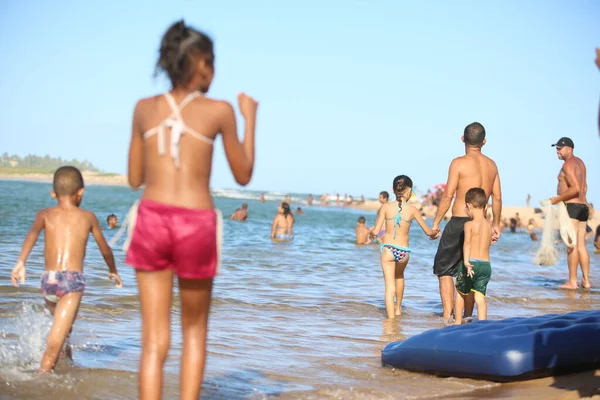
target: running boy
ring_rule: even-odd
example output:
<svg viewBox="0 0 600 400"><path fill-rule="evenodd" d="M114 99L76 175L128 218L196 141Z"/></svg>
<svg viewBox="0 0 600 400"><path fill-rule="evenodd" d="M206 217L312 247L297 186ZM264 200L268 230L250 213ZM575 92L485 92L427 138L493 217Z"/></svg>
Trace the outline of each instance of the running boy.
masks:
<svg viewBox="0 0 600 400"><path fill-rule="evenodd" d="M487 285L491 277L492 271L490 261L489 250L492 240L492 228L490 223L485 217L487 202L487 197L483 188L471 188L466 192L465 199L467 213L472 220L465 223L464 230L463 262L459 267L456 278L455 323L459 326L462 322L465 300L467 296L473 296L477 307L477 314L478 320L487 320L487 308L485 300Z"/></svg>
<svg viewBox="0 0 600 400"><path fill-rule="evenodd" d="M369 235L372 241L382 228L386 230L380 245L381 262L385 283L385 304L388 318L392 319L401 314L401 307L404 290L404 271L407 265L411 251L409 247L409 229L414 219L430 238L435 238L437 232L433 231L424 221L420 211L415 207L406 203L411 198L413 182L408 176L400 175L393 179L393 190L396 197L396 201L384 203L379 210L376 221ZM396 300L394 305L394 296Z"/></svg>
<svg viewBox="0 0 600 400"><path fill-rule="evenodd" d="M245 135L242 143L238 138L235 113L231 103L206 97L214 76L213 40L205 34L179 21L168 28L161 41L157 69L168 76L173 89L165 93L139 100L134 111L129 156L128 178L130 186L135 189L145 185L133 227L130 228L131 240L125 261L135 268L142 314L142 350L139 373L139 399L157 399L161 397L163 382L163 367L170 345L170 327L174 276L178 277L183 345L181 360L181 399L198 399L201 388L205 364L207 331L213 281L219 267L222 217L215 208L209 187L215 139L220 133L227 158L237 184L248 185L253 173L256 116L258 103L246 94L238 94L239 108L245 119Z"/></svg>
<svg viewBox="0 0 600 400"><path fill-rule="evenodd" d="M41 290L47 306L52 314L54 319L47 341L47 346L41 362L39 373L49 372L54 368L64 344L72 330L86 283L83 271L87 240L91 231L109 268L109 279L114 280L118 288L122 287L122 282L117 272L112 251L102 233L98 220L92 212L79 208L83 197L84 189L83 177L77 168L70 166L62 166L54 172L52 196L59 202L57 206L39 211L31 228L25 239L20 256L11 274L11 279L14 286L18 287L18 282L25 283L25 263L42 230L45 230L44 243L45 272L41 280ZM67 345L66 355L70 356L70 349Z"/></svg>

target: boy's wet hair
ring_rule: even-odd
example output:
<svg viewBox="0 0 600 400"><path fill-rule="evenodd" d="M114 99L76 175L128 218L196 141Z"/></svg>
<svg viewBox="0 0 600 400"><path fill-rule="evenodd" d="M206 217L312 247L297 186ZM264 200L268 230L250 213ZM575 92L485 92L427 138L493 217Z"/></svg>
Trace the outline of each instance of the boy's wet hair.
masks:
<svg viewBox="0 0 600 400"><path fill-rule="evenodd" d="M84 183L82 174L75 166L62 166L55 171L53 178L53 190L57 196L68 196L76 194L79 190L84 188Z"/></svg>
<svg viewBox="0 0 600 400"><path fill-rule="evenodd" d="M400 201L402 194L406 191L407 187L412 189L413 185L412 179L405 175L399 175L394 178L393 183L393 190L397 200Z"/></svg>
<svg viewBox="0 0 600 400"><path fill-rule="evenodd" d="M476 208L484 208L487 203L487 197L484 190L481 188L472 188L467 191L465 198L465 202L471 204Z"/></svg>
<svg viewBox="0 0 600 400"><path fill-rule="evenodd" d="M389 200L389 193L386 191L382 191L381 193L380 191L380 196L384 197L384 199Z"/></svg>
<svg viewBox="0 0 600 400"><path fill-rule="evenodd" d="M482 145L486 135L485 129L482 124L477 122L473 122L465 127L464 132L464 140L467 145L472 146L477 146Z"/></svg>
<svg viewBox="0 0 600 400"><path fill-rule="evenodd" d="M186 85L192 79L194 72L194 63L203 58L208 66L214 67L214 60L213 41L209 36L195 29L185 25L184 21L180 20L169 27L162 39L159 52L159 58L156 65L156 72L164 71L167 74L173 87L181 85Z"/></svg>
<svg viewBox="0 0 600 400"><path fill-rule="evenodd" d="M362 224L366 223L366 221L365 217L361 216L360 216L357 221L358 223Z"/></svg>
<svg viewBox="0 0 600 400"><path fill-rule="evenodd" d="M107 222L108 223L111 218L115 218L116 220L117 216L115 214L112 214L108 215L108 216L106 220Z"/></svg>

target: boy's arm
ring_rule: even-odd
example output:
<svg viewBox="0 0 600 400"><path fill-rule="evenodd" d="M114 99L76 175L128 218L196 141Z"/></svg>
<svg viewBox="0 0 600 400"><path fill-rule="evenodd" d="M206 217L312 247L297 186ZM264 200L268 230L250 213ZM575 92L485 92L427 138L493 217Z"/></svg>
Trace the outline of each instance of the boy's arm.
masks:
<svg viewBox="0 0 600 400"><path fill-rule="evenodd" d="M17 262L25 264L26 261L29 255L36 243L40 233L45 227L45 217L46 211L42 210L37 213L34 221L24 241L21 253L19 257Z"/></svg>
<svg viewBox="0 0 600 400"><path fill-rule="evenodd" d="M237 183L243 186L247 185L250 181L253 172L255 151L254 144L257 102L245 95L241 94L238 97L240 108L245 120L245 128L244 141L240 143L237 133L237 127L234 109L231 104L225 102L221 102L221 111L219 114L221 118L220 130L222 134L224 147L227 159L235 179Z"/></svg>
<svg viewBox="0 0 600 400"><path fill-rule="evenodd" d="M122 287L122 283L121 279L118 274L112 250L105 239L103 234L100 228L99 223L97 218L94 214L90 212L91 224L91 232L107 265L109 268L109 279L115 279L117 287Z"/></svg>
<svg viewBox="0 0 600 400"><path fill-rule="evenodd" d="M471 222L467 222L464 226L464 235L463 256L463 262L465 266L470 266L469 260L470 256L471 234Z"/></svg>
<svg viewBox="0 0 600 400"><path fill-rule="evenodd" d="M11 280L14 286L18 287L18 282L25 283L25 264L27 259L36 243L40 233L45 227L45 217L46 211L42 210L37 213L34 221L24 241L20 255L14 268L11 274Z"/></svg>

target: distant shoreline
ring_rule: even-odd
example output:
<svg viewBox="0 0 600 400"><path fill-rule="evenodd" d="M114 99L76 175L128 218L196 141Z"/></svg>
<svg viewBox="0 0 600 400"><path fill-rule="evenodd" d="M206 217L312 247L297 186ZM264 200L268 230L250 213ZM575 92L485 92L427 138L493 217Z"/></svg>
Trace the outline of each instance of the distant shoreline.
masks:
<svg viewBox="0 0 600 400"><path fill-rule="evenodd" d="M126 176L117 174L106 174L91 172L83 172L84 181L86 185L124 186L128 185ZM8 172L0 171L0 180L21 181L47 182L50 183L53 179L53 173L31 172L33 173Z"/></svg>
<svg viewBox="0 0 600 400"><path fill-rule="evenodd" d="M90 185L119 186L124 187L128 187L127 176L118 174L107 174L85 171L83 173L85 184ZM540 213L535 213L535 207L515 206L509 206L507 205L503 207L502 217L509 219L515 216L518 212L522 222L526 225L530 218L534 218L536 227L540 230L543 226L543 221ZM40 172L24 173L17 172L11 173L0 171L0 180L11 181L27 181L44 182L48 183L52 182L53 174ZM366 212L378 211L380 204L377 200L368 200L364 203L348 208L363 210ZM600 224L600 211L595 210L595 215L589 223L593 230ZM431 207L424 207L425 216L429 219L434 217L436 209ZM451 218L451 209L446 216ZM332 208L339 208L335 206L329 206ZM303 204L302 207L309 207ZM296 204L292 203L293 207Z"/></svg>

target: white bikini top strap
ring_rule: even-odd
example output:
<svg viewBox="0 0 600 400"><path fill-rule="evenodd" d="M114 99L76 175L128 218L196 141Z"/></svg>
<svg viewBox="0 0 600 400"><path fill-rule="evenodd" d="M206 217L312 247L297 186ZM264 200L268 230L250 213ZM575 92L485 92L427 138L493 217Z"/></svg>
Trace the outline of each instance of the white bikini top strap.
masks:
<svg viewBox="0 0 600 400"><path fill-rule="evenodd" d="M190 102L199 97L202 96L202 93L198 91L196 91L187 95L179 105L178 107L180 111L187 106Z"/></svg>
<svg viewBox="0 0 600 400"><path fill-rule="evenodd" d="M213 140L197 133L185 125L180 111L196 98L203 95L198 90L187 95L179 105L176 102L171 93L167 92L163 94L172 112L159 126L144 133L145 138L149 137L156 133L157 134L158 152L161 156L166 153L165 136L165 130L167 127L171 128L170 152L176 167L180 168L179 151L179 144L181 135L188 133L209 144L213 144Z"/></svg>
<svg viewBox="0 0 600 400"><path fill-rule="evenodd" d="M172 111L172 113L167 119L167 120L172 118L173 117L174 117L179 120L183 120L182 119L179 106L176 104L175 100L172 95L168 92L167 91L164 95Z"/></svg>
<svg viewBox="0 0 600 400"><path fill-rule="evenodd" d="M214 144L214 140L210 138L195 131L188 127L186 127L186 131L185 133L194 137L197 139L202 141L208 144Z"/></svg>

